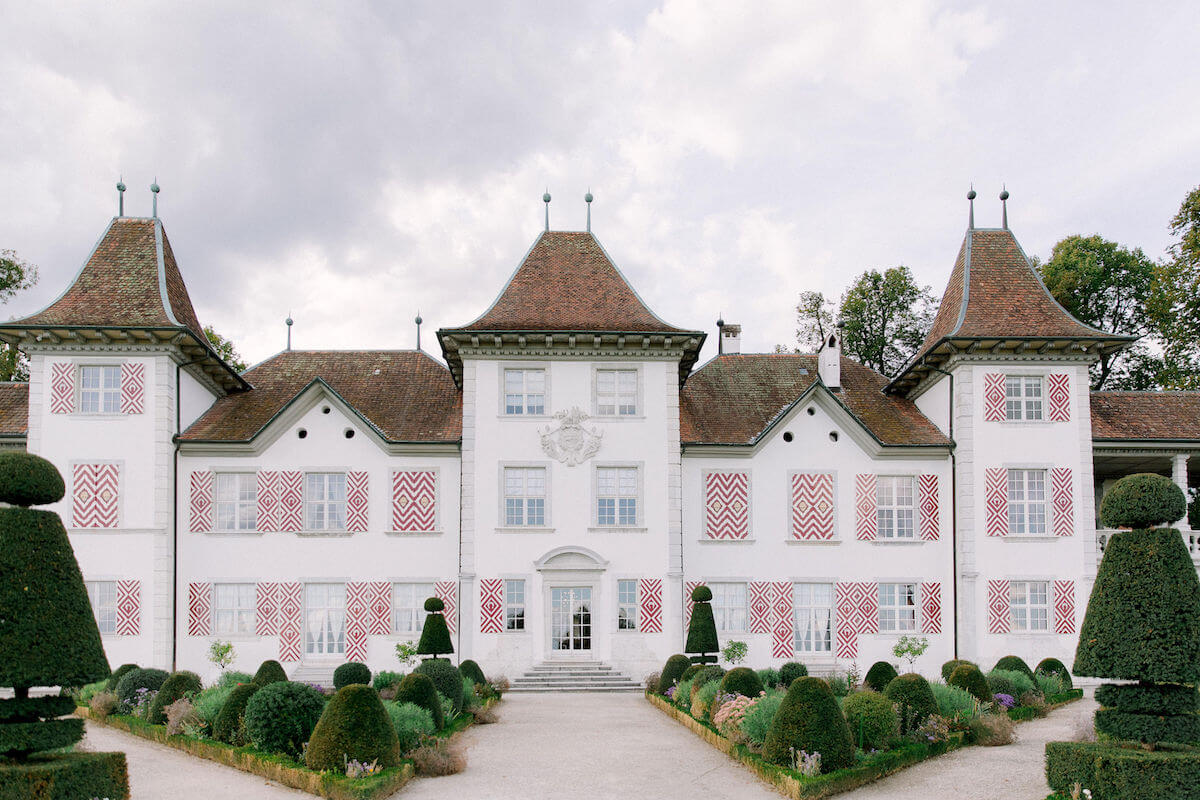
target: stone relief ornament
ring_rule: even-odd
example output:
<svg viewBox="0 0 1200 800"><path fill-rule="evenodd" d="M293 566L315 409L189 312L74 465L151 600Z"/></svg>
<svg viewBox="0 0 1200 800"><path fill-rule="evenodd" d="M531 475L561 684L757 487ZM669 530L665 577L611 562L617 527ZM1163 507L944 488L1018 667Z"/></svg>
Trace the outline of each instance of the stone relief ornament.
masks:
<svg viewBox="0 0 1200 800"><path fill-rule="evenodd" d="M557 430L548 425L540 431L542 449L548 456L564 463L568 466L575 466L594 456L600 449L603 432L598 430L585 428L583 424L590 417L576 406L568 411L557 412L554 416L558 423Z"/></svg>

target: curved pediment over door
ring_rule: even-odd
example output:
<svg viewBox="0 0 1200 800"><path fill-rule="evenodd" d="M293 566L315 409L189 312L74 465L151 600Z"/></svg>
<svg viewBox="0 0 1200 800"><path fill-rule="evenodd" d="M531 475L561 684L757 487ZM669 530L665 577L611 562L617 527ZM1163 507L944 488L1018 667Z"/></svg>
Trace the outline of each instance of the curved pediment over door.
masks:
<svg viewBox="0 0 1200 800"><path fill-rule="evenodd" d="M535 562L536 569L540 572L593 572L606 570L608 562L592 550L576 546L564 546L549 551Z"/></svg>

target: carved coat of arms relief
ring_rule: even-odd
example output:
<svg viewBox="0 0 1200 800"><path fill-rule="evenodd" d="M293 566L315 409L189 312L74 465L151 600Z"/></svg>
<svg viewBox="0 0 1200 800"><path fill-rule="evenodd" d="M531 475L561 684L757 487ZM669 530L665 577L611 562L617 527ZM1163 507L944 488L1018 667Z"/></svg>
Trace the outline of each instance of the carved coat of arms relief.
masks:
<svg viewBox="0 0 1200 800"><path fill-rule="evenodd" d="M594 456L599 451L602 441L603 431L587 428L582 424L590 417L577 407L567 411L557 412L554 416L558 427L546 426L539 431L542 448L546 455L570 466L575 466Z"/></svg>

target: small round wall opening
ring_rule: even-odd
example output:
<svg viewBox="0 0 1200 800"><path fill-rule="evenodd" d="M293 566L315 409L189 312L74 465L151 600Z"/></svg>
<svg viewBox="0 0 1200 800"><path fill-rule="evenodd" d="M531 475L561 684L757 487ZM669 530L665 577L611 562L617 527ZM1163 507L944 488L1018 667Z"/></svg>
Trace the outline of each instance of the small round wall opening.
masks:
<svg viewBox="0 0 1200 800"><path fill-rule="evenodd" d="M331 413L331 409L329 406L326 406L322 407L322 414L326 414L326 415Z"/></svg>
<svg viewBox="0 0 1200 800"><path fill-rule="evenodd" d="M352 439L355 435L355 431L350 428L344 429L344 437L347 439Z"/></svg>
<svg viewBox="0 0 1200 800"><path fill-rule="evenodd" d="M789 431L785 431L782 437L785 442L792 442L794 438L793 432Z"/></svg>
<svg viewBox="0 0 1200 800"><path fill-rule="evenodd" d="M806 409L806 413L810 416L814 416L815 414L815 409L811 407L810 407Z"/></svg>
<svg viewBox="0 0 1200 800"><path fill-rule="evenodd" d="M297 432L298 438L303 439L307 438L308 433L305 428L300 428Z"/></svg>
<svg viewBox="0 0 1200 800"><path fill-rule="evenodd" d="M829 438L831 442L837 442L839 437L838 431L831 431L829 434Z"/></svg>

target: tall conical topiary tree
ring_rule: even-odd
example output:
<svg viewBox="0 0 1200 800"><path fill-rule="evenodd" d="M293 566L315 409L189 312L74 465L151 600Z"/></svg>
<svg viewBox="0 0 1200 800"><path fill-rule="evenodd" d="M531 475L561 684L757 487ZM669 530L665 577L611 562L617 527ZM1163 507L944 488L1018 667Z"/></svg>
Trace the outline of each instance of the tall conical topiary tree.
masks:
<svg viewBox="0 0 1200 800"><path fill-rule="evenodd" d="M123 753L89 753L32 757L34 753L71 746L83 737L82 719L59 717L72 711L68 697L29 697L32 687L79 686L106 678L110 672L82 576L62 522L56 513L28 507L61 501L65 491L63 480L50 461L22 452L0 453L0 500L13 506L0 509L0 686L13 688L14 698L0 701L0 756L11 760L0 765L0 786L19 780L31 797L58 797L67 785L82 796L128 797L128 782Z"/></svg>
<svg viewBox="0 0 1200 800"><path fill-rule="evenodd" d="M690 655L692 663L716 663L720 650L715 623L710 603L712 596L711 590L706 585L699 585L693 589L691 596L693 603L693 607L684 652Z"/></svg>
<svg viewBox="0 0 1200 800"><path fill-rule="evenodd" d="M424 608L428 612L418 644L417 653L429 657L452 654L454 650L446 622L443 613L445 606L443 601L436 597L429 597L424 604Z"/></svg>

